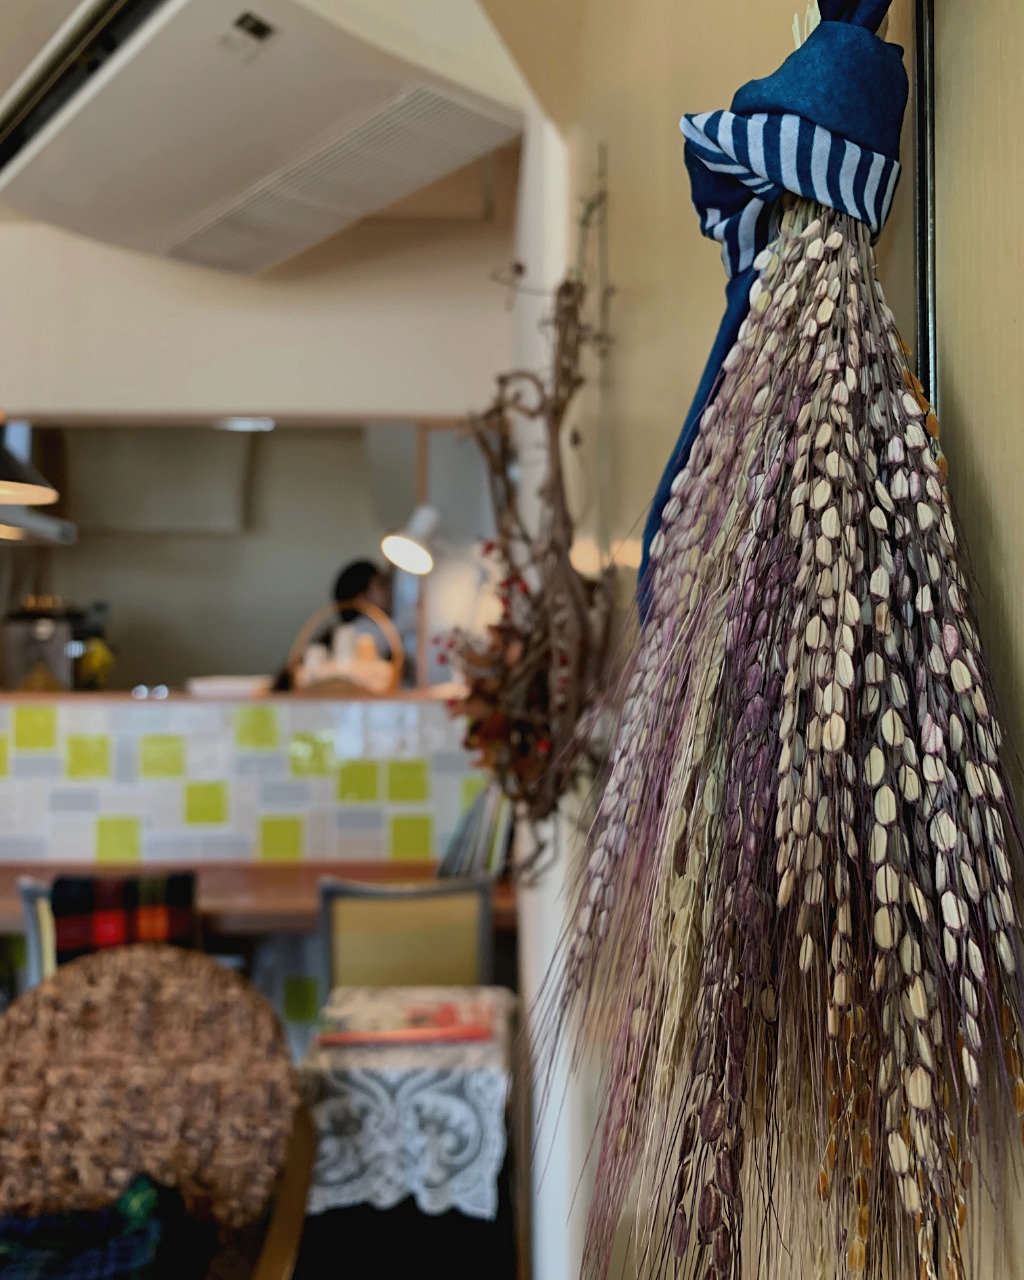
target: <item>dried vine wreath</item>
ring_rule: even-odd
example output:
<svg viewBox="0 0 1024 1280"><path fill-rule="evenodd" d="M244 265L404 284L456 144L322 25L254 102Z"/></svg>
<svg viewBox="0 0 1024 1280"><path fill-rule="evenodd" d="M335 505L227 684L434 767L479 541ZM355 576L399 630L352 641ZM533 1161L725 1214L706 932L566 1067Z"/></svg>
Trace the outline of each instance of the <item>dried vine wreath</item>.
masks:
<svg viewBox="0 0 1024 1280"><path fill-rule="evenodd" d="M465 742L535 829L553 814L586 763L587 720L607 662L611 601L610 571L591 579L574 568L571 555L576 530L566 495L563 450L577 442L568 424L572 407L585 381L583 365L585 349L607 350L608 336L583 318L587 294L584 269L588 233L604 204L603 192L587 202L580 221L580 244L577 262L555 292L548 324L552 334L552 361L547 375L520 369L498 376L496 395L486 410L468 420L487 467L496 533L483 551L499 570L500 620L489 627L485 641L459 630L447 638L450 661L463 675L468 691L449 708L468 721ZM521 515L517 424L524 421L542 423L547 458L546 475L540 491L541 518L534 527ZM528 866L535 871L545 854L542 840ZM524 270L516 265L513 279L520 281Z"/></svg>

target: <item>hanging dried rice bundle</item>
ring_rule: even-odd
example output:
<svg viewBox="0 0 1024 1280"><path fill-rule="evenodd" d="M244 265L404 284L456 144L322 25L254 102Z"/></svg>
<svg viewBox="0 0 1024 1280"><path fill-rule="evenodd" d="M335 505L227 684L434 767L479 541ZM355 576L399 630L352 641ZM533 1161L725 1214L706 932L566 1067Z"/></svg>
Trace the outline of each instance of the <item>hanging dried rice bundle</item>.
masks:
<svg viewBox="0 0 1024 1280"><path fill-rule="evenodd" d="M774 160L755 106L838 48L868 54L892 75L893 58L867 27L826 21L778 76L740 92L733 112L687 119L688 151L714 173L745 168L743 200L713 208L694 182L706 230L720 238L745 296L727 350L659 499L643 596L644 622L628 676L616 745L588 849L549 1012L555 1025L576 1024L580 1054L596 1039L610 1052L607 1103L587 1245L587 1268L602 1273L626 1210L639 1213L635 1236L643 1273L696 1277L860 1275L952 1280L970 1273L967 1227L980 1149L1023 1112L1021 942L1013 879L1021 876L1021 843L999 754L1001 738L959 554L935 423L877 279L871 236L880 229L895 186L896 160L832 135L796 115L793 178L786 191L786 123L776 132Z"/></svg>

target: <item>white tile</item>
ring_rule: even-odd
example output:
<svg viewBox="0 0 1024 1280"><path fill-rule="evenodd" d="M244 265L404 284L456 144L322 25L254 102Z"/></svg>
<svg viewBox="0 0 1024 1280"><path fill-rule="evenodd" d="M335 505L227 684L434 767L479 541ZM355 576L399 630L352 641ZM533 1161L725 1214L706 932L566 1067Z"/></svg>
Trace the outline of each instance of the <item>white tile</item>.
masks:
<svg viewBox="0 0 1024 1280"><path fill-rule="evenodd" d="M100 735L110 733L112 721L112 708L102 703L90 702L80 703L62 702L59 706L58 721L60 729L65 736L69 734Z"/></svg>
<svg viewBox="0 0 1024 1280"><path fill-rule="evenodd" d="M55 859L77 862L96 862L96 824L94 818L54 818L51 827L50 844L50 856Z"/></svg>
<svg viewBox="0 0 1024 1280"><path fill-rule="evenodd" d="M371 730L390 729L396 728L402 723L401 716L403 708L401 704L390 702L374 702L367 705L366 718L368 726Z"/></svg>
<svg viewBox="0 0 1024 1280"><path fill-rule="evenodd" d="M99 787L100 797L100 812L108 815L145 816L147 812L147 796L144 788L138 785L103 784Z"/></svg>
<svg viewBox="0 0 1024 1280"><path fill-rule="evenodd" d="M306 857L311 860L329 860L337 856L339 840L337 831L331 819L333 815L326 811L317 810L309 813L307 820Z"/></svg>
<svg viewBox="0 0 1024 1280"><path fill-rule="evenodd" d="M357 703L340 704L335 707L335 755L339 760L359 758L364 755L366 744L366 733L363 707Z"/></svg>
<svg viewBox="0 0 1024 1280"><path fill-rule="evenodd" d="M230 778L234 754L232 743L222 734L207 732L187 738L186 748L188 777L197 780L218 780Z"/></svg>
<svg viewBox="0 0 1024 1280"><path fill-rule="evenodd" d="M8 785L9 789L5 798L4 811L10 822L10 830L20 834L48 832L48 804L51 787L46 782L35 780L19 780L14 786Z"/></svg>
<svg viewBox="0 0 1024 1280"><path fill-rule="evenodd" d="M148 827L159 832L177 832L184 826L184 785L179 781L170 780L138 784L133 790L139 794L140 807L138 811L146 820Z"/></svg>

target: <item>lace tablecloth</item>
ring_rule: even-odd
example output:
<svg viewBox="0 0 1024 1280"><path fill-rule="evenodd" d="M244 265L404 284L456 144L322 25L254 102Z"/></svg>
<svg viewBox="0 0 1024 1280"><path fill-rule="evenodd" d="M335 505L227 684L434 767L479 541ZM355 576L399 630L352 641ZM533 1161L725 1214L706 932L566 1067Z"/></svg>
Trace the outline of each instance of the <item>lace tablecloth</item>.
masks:
<svg viewBox="0 0 1024 1280"><path fill-rule="evenodd" d="M495 1009L495 1035L486 1043L312 1047L302 1066L303 1088L318 1130L318 1149L307 1209L312 1214L363 1203L387 1210L412 1196L421 1212L436 1215L453 1209L476 1219L494 1220L498 1207L498 1178L506 1153L506 1106L510 1090L512 1026L515 998L503 989L396 988L375 990L348 988L334 991L324 1013L334 1016L372 1005L376 1012L391 1002L405 1008L410 1002L487 997Z"/></svg>

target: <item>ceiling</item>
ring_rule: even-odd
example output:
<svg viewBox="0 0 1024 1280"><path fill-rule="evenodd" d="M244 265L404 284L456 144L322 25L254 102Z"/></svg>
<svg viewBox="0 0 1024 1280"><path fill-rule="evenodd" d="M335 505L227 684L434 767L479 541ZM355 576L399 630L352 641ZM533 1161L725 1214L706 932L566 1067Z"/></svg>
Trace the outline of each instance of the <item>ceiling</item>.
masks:
<svg viewBox="0 0 1024 1280"><path fill-rule="evenodd" d="M83 7L82 0L0 0L0 27L4 37L0 41L0 103L4 99L20 75L67 18L78 8Z"/></svg>

